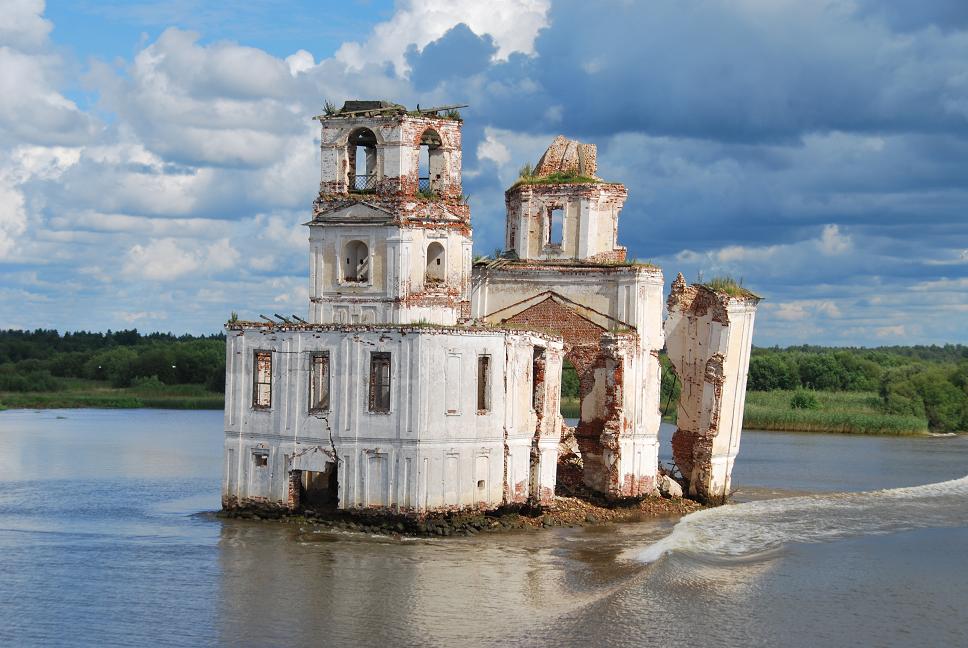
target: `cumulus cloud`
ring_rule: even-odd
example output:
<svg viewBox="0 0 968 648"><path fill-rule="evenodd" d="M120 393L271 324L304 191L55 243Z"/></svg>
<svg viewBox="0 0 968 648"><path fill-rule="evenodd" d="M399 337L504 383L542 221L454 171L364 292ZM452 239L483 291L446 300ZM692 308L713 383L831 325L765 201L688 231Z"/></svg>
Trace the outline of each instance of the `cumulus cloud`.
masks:
<svg viewBox="0 0 968 648"><path fill-rule="evenodd" d="M400 73L409 70L405 52L412 46L419 52L428 44L439 39L459 23L464 23L474 34L490 36L496 45L495 59L502 60L517 52L532 54L536 35L547 23L547 15L550 5L550 0L513 0L485 3L474 0L431 0L422 2L410 0L397 10L389 21L376 25L371 35L363 42L345 42L336 53L337 60L358 71L366 64L390 62Z"/></svg>
<svg viewBox="0 0 968 648"><path fill-rule="evenodd" d="M191 245L172 238L165 238L152 241L144 245L134 245L128 252L124 260L123 270L126 275L154 281L170 281L194 273L208 274L231 268L239 261L239 254L231 245L227 239L221 239L207 246Z"/></svg>
<svg viewBox="0 0 968 648"><path fill-rule="evenodd" d="M44 6L43 1L15 0L4 6L3 19L0 23L0 89L0 143L76 144L88 140L96 130L97 120L80 110L74 102L66 98L57 88L60 78L60 71L65 65L63 59L53 51L47 38L53 24L42 17Z"/></svg>
<svg viewBox="0 0 968 648"><path fill-rule="evenodd" d="M212 330L230 310L281 308L304 312L307 262L305 222L318 182L318 126L310 121L325 99L388 98L413 106L464 101L464 192L471 195L476 248L487 253L503 242L504 192L523 163L535 161L558 132L599 144L599 175L630 188L618 235L631 254L692 278L728 272L765 297L758 320L756 343L963 340L968 271L964 174L968 153L967 25L960 3L946 0L905 3L726 0L581 3L577 1L414 2L399 3L391 16L333 54L294 47L281 55L207 31L205 24L155 29L126 61L71 61L39 2L8 2L0 45L0 256L8 288L0 293L0 312L17 312L32 325L104 328L127 324ZM83 76L93 109L69 89L71 79Z"/></svg>
<svg viewBox="0 0 968 648"><path fill-rule="evenodd" d="M7 45L22 50L37 50L46 47L49 34L53 28L53 24L42 16L45 8L45 0L8 0L4 7L3 20L0 24L0 45Z"/></svg>

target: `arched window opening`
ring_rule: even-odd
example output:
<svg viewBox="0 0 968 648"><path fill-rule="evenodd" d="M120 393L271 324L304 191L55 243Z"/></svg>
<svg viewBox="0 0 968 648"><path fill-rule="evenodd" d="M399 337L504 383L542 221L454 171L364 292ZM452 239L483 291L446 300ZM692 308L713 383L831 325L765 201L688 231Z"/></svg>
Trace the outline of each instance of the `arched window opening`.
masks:
<svg viewBox="0 0 968 648"><path fill-rule="evenodd" d="M445 281L446 266L445 259L445 250L442 244L436 241L429 244L427 251L427 259L425 279L425 284L429 286L442 285Z"/></svg>
<svg viewBox="0 0 968 648"><path fill-rule="evenodd" d="M357 240L348 242L344 247L343 262L343 280L346 282L364 282L368 281L369 265L368 246L364 242Z"/></svg>
<svg viewBox="0 0 968 648"><path fill-rule="evenodd" d="M375 192L377 184L377 157L376 138L373 132L367 128L362 128L355 131L349 136L347 145L348 167L348 186L350 191L356 193Z"/></svg>
<svg viewBox="0 0 968 648"><path fill-rule="evenodd" d="M428 129L422 134L418 159L418 192L427 195L438 195L443 187L444 161L441 136L432 129Z"/></svg>

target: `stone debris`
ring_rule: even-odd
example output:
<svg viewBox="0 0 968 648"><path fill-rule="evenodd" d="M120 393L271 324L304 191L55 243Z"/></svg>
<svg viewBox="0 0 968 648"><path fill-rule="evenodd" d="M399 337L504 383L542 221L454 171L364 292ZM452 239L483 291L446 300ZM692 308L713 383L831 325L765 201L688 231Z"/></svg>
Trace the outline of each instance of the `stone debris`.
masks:
<svg viewBox="0 0 968 648"><path fill-rule="evenodd" d="M683 498L683 490L680 484L667 475L663 475L659 479L658 489L663 497L672 498Z"/></svg>

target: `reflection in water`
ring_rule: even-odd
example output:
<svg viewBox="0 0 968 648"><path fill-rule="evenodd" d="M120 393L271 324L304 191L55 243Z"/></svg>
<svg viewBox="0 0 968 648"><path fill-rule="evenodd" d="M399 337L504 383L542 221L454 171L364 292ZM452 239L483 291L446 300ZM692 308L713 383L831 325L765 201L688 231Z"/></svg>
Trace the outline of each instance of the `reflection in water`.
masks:
<svg viewBox="0 0 968 648"><path fill-rule="evenodd" d="M907 493L828 495L727 507L689 517L674 533L675 519L586 529L560 529L433 540L362 539L358 534L318 533L292 525L220 519L199 512L218 507L222 450L222 420L219 412L92 411L0 412L0 640L0 645L532 645L633 646L673 643L684 645L966 645L965 583L959 557L968 551L968 533L962 485L923 487ZM906 439L746 432L734 482L749 493L860 491L963 478L968 438ZM847 528L853 537L834 541L827 531ZM658 546L654 563L638 559L647 548ZM929 524L954 528L905 530Z"/></svg>
<svg viewBox="0 0 968 648"><path fill-rule="evenodd" d="M222 618L220 635L227 644L243 636L257 645L283 635L300 645L326 637L341 645L405 645L451 643L473 636L475 644L504 644L511 637L527 634L535 624L566 615L629 582L644 567L630 564L616 570L614 557L623 550L660 537L659 524L634 525L637 531L609 535L564 529L535 533L527 532L444 540L397 540L373 538L361 541L357 536L334 533L306 534L289 527L234 521L224 523L220 543Z"/></svg>

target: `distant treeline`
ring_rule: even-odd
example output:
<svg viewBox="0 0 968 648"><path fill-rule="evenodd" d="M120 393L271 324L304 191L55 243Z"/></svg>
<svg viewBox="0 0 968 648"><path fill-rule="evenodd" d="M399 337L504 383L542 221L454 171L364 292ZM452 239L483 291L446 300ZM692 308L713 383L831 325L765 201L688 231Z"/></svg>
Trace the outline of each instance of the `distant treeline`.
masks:
<svg viewBox="0 0 968 648"><path fill-rule="evenodd" d="M56 391L62 388L66 379L75 378L106 381L115 387L128 387L141 382L160 382L166 385L191 384L205 385L209 391L224 391L225 353L224 335L197 336L162 333L141 334L136 330L60 333L55 330L38 329L33 331L10 330L0 331L0 391Z"/></svg>
<svg viewBox="0 0 968 648"><path fill-rule="evenodd" d="M879 408L883 413L918 417L927 420L929 428L939 431L968 431L968 345L862 348L837 348L813 346L754 348L750 363L748 391L773 391L874 392L880 400ZM224 392L225 353L224 335L195 336L164 333L141 334L136 330L60 333L55 330L0 330L0 392L51 392L61 390L72 379L100 380L116 387L155 387L162 385L200 385L213 392ZM663 368L661 403L664 412L674 411L680 387L664 354L660 355ZM562 397L573 400L578 398L578 378L570 364L564 368Z"/></svg>
<svg viewBox="0 0 968 648"><path fill-rule="evenodd" d="M882 410L889 414L908 415L926 418L931 429L938 431L968 431L968 346L960 345L926 346L862 348L835 348L811 346L780 348L755 348L752 353L747 388L752 391L799 390L876 392L880 397Z"/></svg>
<svg viewBox="0 0 968 648"><path fill-rule="evenodd" d="M968 346L960 345L938 346L898 346L871 348L849 348L810 346L753 348L747 387L749 391L766 392L784 391L873 392L878 397L877 408L881 413L916 417L926 420L929 427L937 431L968 431ZM661 352L662 376L660 405L664 414L674 413L681 387L665 354ZM566 364L563 379L563 398L575 400L579 396L578 379L573 368ZM801 407L800 402L815 402L809 395L797 394L793 407Z"/></svg>

